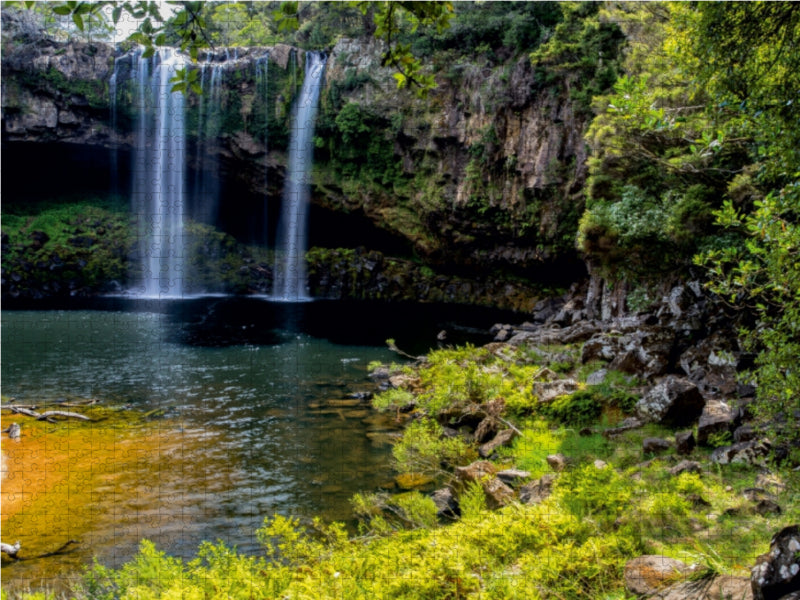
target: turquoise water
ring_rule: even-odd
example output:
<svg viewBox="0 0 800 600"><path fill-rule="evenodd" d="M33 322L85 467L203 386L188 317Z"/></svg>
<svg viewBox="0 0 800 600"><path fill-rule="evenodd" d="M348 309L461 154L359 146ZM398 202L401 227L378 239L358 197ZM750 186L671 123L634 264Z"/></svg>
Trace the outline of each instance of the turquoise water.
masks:
<svg viewBox="0 0 800 600"><path fill-rule="evenodd" d="M174 470L164 469L149 483L130 490L131 498L93 493L96 526L71 555L3 566L4 586L15 579L57 574L61 561L73 568L96 554L101 563L118 564L132 556L140 538L150 538L170 554L191 557L200 541L220 539L247 552L258 552L254 534L266 515L277 513L348 521L351 517L349 498L357 491L374 490L391 478L389 449L371 434L385 430L387 423L372 412L368 401L350 397L354 393L375 390L366 370L368 362L397 360L383 345L344 345L305 333L301 321L260 333L269 343L243 343L213 347L184 343L187 336L198 343L197 335L185 333L192 322L169 312L67 311L5 311L2 316L2 392L20 403L40 403L60 399L97 399L105 404L145 411L158 410L169 439L186 441L170 445L166 453L191 447L192 456L176 456ZM3 539L24 539L24 532L3 531Z"/></svg>

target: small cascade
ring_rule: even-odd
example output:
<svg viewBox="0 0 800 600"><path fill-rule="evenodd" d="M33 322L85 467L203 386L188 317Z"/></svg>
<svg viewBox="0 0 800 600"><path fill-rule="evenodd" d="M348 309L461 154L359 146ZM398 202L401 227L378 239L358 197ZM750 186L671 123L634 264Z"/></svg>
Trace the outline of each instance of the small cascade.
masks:
<svg viewBox="0 0 800 600"><path fill-rule="evenodd" d="M143 270L140 292L147 298L181 297L183 293L184 248L183 239L185 176L185 99L183 93L170 91L173 84L169 82L184 64L184 59L172 49L161 49L152 59L143 59L140 53L136 62L137 96L139 114L134 162L132 203L139 225L139 257Z"/></svg>
<svg viewBox="0 0 800 600"><path fill-rule="evenodd" d="M302 88L293 110L286 176L284 186L282 210L278 233L273 299L281 301L305 301L310 299L308 295L305 258L307 242L307 214L310 195L310 178L313 156L313 136L320 91L322 87L326 58L322 53L306 52L305 75Z"/></svg>
<svg viewBox="0 0 800 600"><path fill-rule="evenodd" d="M110 126L112 133L117 131L118 117L117 98L118 94L119 72L121 61L117 57L114 62L114 69L109 82ZM111 189L114 196L119 194L118 145L115 143L111 153L110 161L111 163L110 167Z"/></svg>
<svg viewBox="0 0 800 600"><path fill-rule="evenodd" d="M268 123L267 110L264 111L264 142L265 162L264 166L265 170L264 187L265 193L264 197L263 216L263 244L266 248L269 244L268 234L269 230L268 209L268 197L266 193L268 189L268 165L269 167ZM267 105L268 87L268 76L269 54L268 52L263 56L255 60L256 84L257 93L264 98Z"/></svg>
<svg viewBox="0 0 800 600"><path fill-rule="evenodd" d="M219 164L214 146L219 135L222 110L221 94L224 65L220 63L212 63L210 53L205 63L200 66L200 84L202 92L198 98L197 140L195 162L196 167L193 186L195 210L192 217L201 222L214 223L217 217L219 190Z"/></svg>

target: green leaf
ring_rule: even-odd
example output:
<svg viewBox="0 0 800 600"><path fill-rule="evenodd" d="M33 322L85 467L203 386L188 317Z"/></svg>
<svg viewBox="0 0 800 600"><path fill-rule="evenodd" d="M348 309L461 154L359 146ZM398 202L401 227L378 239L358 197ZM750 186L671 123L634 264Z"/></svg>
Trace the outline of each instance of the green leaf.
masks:
<svg viewBox="0 0 800 600"><path fill-rule="evenodd" d="M299 2L295 1L287 1L281 3L280 9L283 14L287 16L291 16L297 14Z"/></svg>
<svg viewBox="0 0 800 600"><path fill-rule="evenodd" d="M84 31L84 25L83 18L77 12L72 14L72 17L73 21L80 31Z"/></svg>
<svg viewBox="0 0 800 600"><path fill-rule="evenodd" d="M52 9L55 14L65 16L71 14L71 9L67 6L61 5L63 6L57 6Z"/></svg>
<svg viewBox="0 0 800 600"><path fill-rule="evenodd" d="M118 24L121 15L122 9L122 7L116 6L112 11L112 18L114 25Z"/></svg>

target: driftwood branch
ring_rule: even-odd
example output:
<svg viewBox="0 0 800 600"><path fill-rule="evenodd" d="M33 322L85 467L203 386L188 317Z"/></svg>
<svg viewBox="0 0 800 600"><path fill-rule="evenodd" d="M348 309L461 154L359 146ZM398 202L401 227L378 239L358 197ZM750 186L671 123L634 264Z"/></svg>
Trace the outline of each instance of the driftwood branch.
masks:
<svg viewBox="0 0 800 600"><path fill-rule="evenodd" d="M78 413L66 411L60 411L56 410L46 411L42 413L37 413L36 411L21 407L11 406L10 409L15 413L35 418L38 420L51 420L52 417L72 418L80 420L91 421L90 418Z"/></svg>
<svg viewBox="0 0 800 600"><path fill-rule="evenodd" d="M58 548L56 550L31 557L19 557L18 554L21 548L20 542L18 541L13 545L0 542L0 552L5 553L11 558L21 561L22 560L30 560L49 557L64 554L71 545L80 543L76 540L69 540Z"/></svg>
<svg viewBox="0 0 800 600"><path fill-rule="evenodd" d="M398 348L393 339L387 340L387 345L389 350L396 353L401 356L420 362L425 362L428 358L424 356L414 356Z"/></svg>
<svg viewBox="0 0 800 600"><path fill-rule="evenodd" d="M521 436L524 434L519 429L510 422L507 420L501 417L497 416L496 418L502 423L509 427L511 429L519 435Z"/></svg>
<svg viewBox="0 0 800 600"><path fill-rule="evenodd" d="M14 545L9 544L0 542L0 552L7 554L11 558L17 559L17 554L22 546L18 540Z"/></svg>

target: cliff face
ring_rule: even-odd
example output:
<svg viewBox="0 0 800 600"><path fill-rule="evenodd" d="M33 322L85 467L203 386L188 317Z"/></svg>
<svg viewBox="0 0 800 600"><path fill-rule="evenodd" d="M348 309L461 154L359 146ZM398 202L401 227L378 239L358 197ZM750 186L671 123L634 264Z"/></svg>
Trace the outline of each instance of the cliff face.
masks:
<svg viewBox="0 0 800 600"><path fill-rule="evenodd" d="M422 100L409 90L397 90L392 69L381 66L382 44L371 38L339 41L329 55L317 129L312 201L319 215L353 215L385 232L394 249L405 242L407 258L412 256L442 273L479 278L487 274L566 284L584 272L574 252L574 235L581 210L586 151L582 138L587 119L569 100L569 78L547 83L540 81L527 56L505 60L453 56L434 65L438 87ZM112 123L110 82L121 53L105 43L57 42L40 35L18 34L4 21L3 59L2 136L7 149L20 142L77 144L131 150L134 144L133 84L116 83L117 111ZM225 64L220 121L214 139L200 140L196 118L204 99L187 98L190 167L200 172L209 156L219 161L223 180L235 181L237 188L263 194L266 179L268 202L278 205L284 175L289 110L302 78L302 51L284 45L270 49L267 93L259 88L256 65L269 49L237 49L236 53L219 50L207 60ZM354 230L350 247L365 245ZM231 213L238 198L223 198ZM380 246L373 231L367 245ZM389 247L374 247L386 253Z"/></svg>
<svg viewBox="0 0 800 600"><path fill-rule="evenodd" d="M323 100L323 129L331 139L349 135L341 116L346 112L360 120L366 131L345 141L368 146L371 151L391 153L384 172L368 166L374 156L359 154L360 168L354 169L339 158L353 152L334 142L321 155L317 193L317 201L347 210L359 210L384 227L401 233L412 242L416 251L433 264L471 268L499 268L522 274L572 257L576 220L582 209L581 185L584 179L586 151L582 138L587 119L575 110L569 98L569 81L546 85L538 79L527 56L497 64L482 58L471 61L456 59L437 65L437 88L423 101L407 90L397 90L392 70L380 66L382 46L374 40L341 40L332 51L327 74L327 95ZM325 130L325 115L336 124ZM385 147L375 143L375 137L386 142Z"/></svg>

